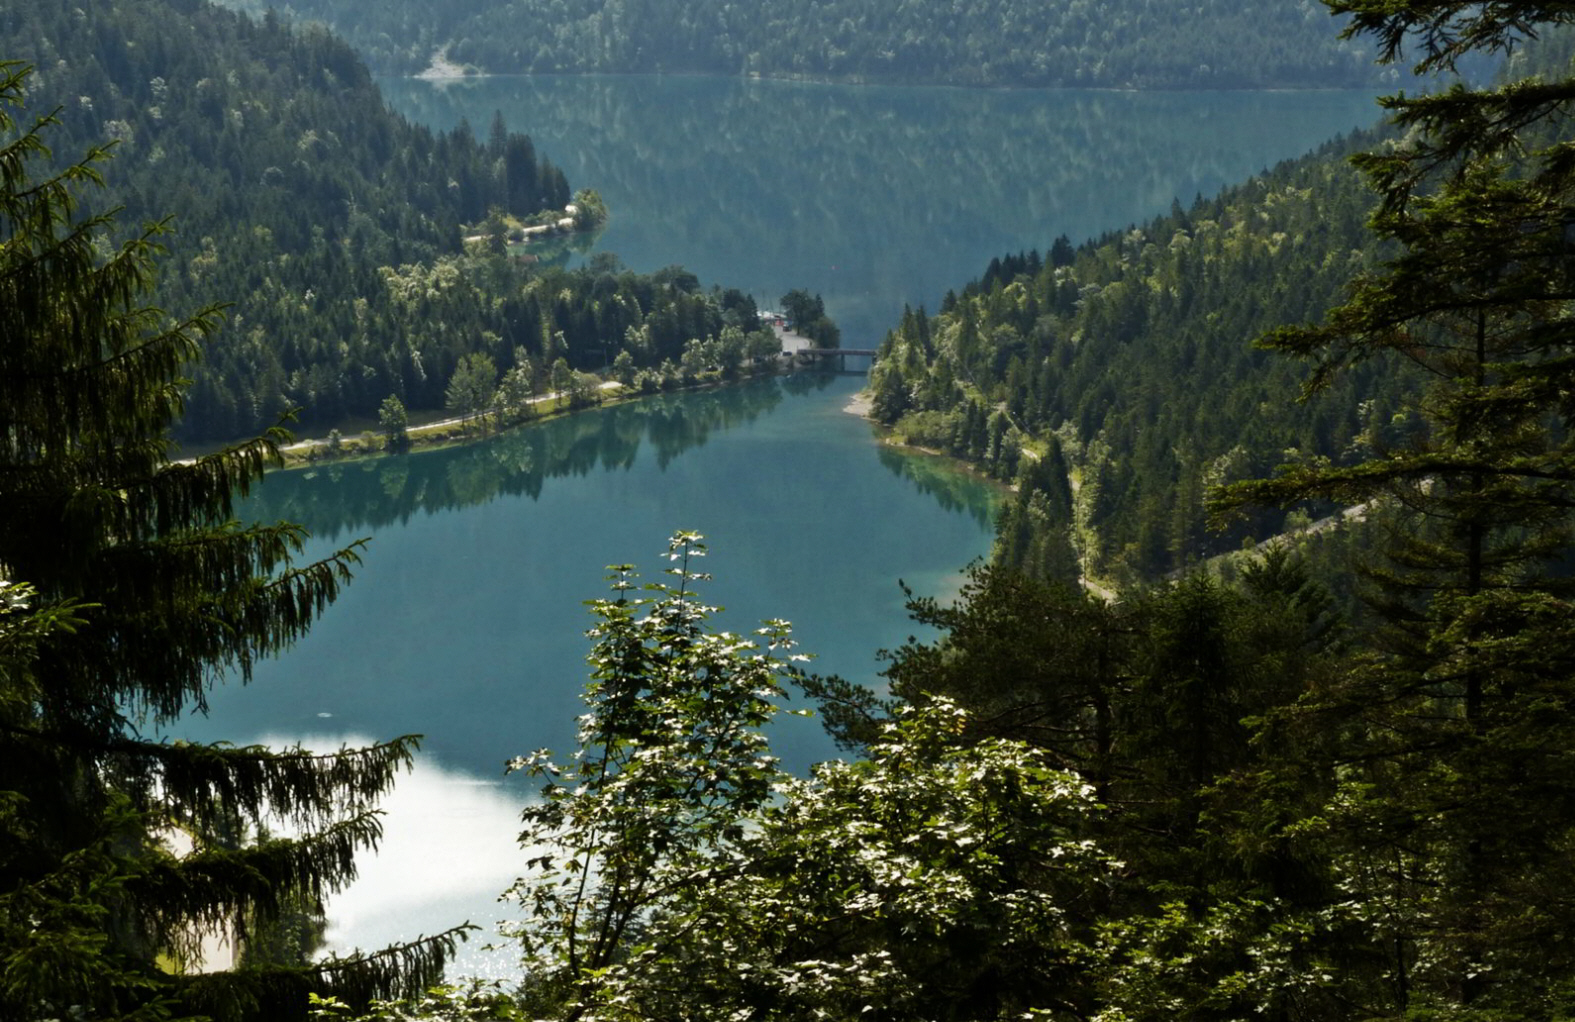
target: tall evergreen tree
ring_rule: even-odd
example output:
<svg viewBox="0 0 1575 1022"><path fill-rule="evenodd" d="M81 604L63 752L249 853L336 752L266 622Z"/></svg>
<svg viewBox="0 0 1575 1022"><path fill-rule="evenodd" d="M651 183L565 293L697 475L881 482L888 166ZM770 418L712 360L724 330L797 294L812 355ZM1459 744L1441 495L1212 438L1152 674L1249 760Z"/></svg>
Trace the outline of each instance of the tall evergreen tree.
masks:
<svg viewBox="0 0 1575 1022"><path fill-rule="evenodd" d="M1566 894L1575 878L1567 851L1575 837L1575 789L1569 751L1575 744L1575 634L1568 563L1575 496L1575 331L1569 225L1575 222L1575 178L1565 114L1575 89L1567 66L1552 76L1383 101L1407 133L1402 144L1357 158L1380 197L1371 227L1399 253L1380 271L1357 281L1350 298L1319 327L1279 330L1266 343L1314 363L1309 396L1360 363L1386 358L1417 370L1428 383L1410 411L1418 427L1402 446L1369 437L1372 456L1352 465L1302 464L1269 481L1233 487L1224 505L1319 498L1360 505L1391 529L1387 563L1371 568L1374 605L1384 622L1371 653L1343 682L1303 705L1309 728L1340 738L1326 748L1344 782L1329 814L1342 831L1346 883L1372 921L1386 979L1365 995L1375 1012L1449 1011L1452 1017L1546 1016L1565 1012L1575 958L1560 942L1575 916ZM1354 15L1351 32L1376 34L1391 61L1416 45L1419 72L1449 70L1467 53L1509 51L1523 39L1575 19L1568 4L1487 4L1336 0L1333 10Z"/></svg>
<svg viewBox="0 0 1575 1022"><path fill-rule="evenodd" d="M53 175L37 175L50 156L43 137L53 118L18 124L26 69L0 62L0 579L29 587L9 609L6 632L30 637L0 660L0 1018L287 1018L305 1014L307 990L322 989L359 1001L414 990L436 979L459 931L372 955L183 975L181 965L198 961L202 937L319 901L354 876L354 852L375 842L380 831L373 805L413 754L415 737L330 755L153 740L144 733L204 707L206 691L224 674L247 679L255 660L289 646L336 596L358 554L354 545L318 563L295 564L305 534L298 525L238 525L233 503L276 457L280 431L206 457L173 462L168 430L182 409L182 369L199 356L199 340L217 325L215 309L177 323L138 302L151 286L158 224L111 250L112 214L81 215L75 191L98 180L103 148ZM236 829L259 826L270 813L288 820L302 836L233 847ZM36 614L47 628L24 626Z"/></svg>

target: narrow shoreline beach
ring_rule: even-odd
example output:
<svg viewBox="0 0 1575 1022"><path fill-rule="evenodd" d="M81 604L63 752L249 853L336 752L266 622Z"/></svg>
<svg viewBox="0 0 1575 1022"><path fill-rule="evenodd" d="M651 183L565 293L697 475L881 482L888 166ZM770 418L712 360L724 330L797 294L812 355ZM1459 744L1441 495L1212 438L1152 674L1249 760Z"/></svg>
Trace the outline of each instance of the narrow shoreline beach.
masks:
<svg viewBox="0 0 1575 1022"><path fill-rule="evenodd" d="M871 417L872 407L870 398L867 392L861 390L852 397L844 407L844 412L867 419Z"/></svg>

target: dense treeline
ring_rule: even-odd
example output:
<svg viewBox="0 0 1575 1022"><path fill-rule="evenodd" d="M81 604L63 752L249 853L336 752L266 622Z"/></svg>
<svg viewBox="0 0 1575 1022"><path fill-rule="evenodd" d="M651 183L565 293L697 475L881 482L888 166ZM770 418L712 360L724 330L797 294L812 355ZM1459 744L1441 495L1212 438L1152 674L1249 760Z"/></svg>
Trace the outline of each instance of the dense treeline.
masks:
<svg viewBox="0 0 1575 1022"><path fill-rule="evenodd" d="M913 442L980 462L1002 479L1023 482L1001 525L1001 554L1011 563L1064 579L1076 576L1069 538L1092 576L1126 580L1156 577L1211 555L1238 548L1245 537L1280 530L1282 511L1217 533L1205 528L1204 494L1214 485L1270 472L1292 449L1339 459L1405 434L1401 376L1359 372L1317 406L1290 402L1303 370L1252 346L1252 339L1278 324L1312 319L1339 298L1353 273L1372 263L1377 253L1364 225L1373 201L1343 157L1376 139L1364 136L1332 143L1311 156L1283 164L1243 185L1075 248L1063 237L1048 250L994 259L981 279L945 299L938 314L910 310L884 342L871 379L874 415Z"/></svg>
<svg viewBox="0 0 1575 1022"><path fill-rule="evenodd" d="M686 345L693 340L708 360L693 371L719 368L725 324L756 330L753 304L735 294L702 293L692 275L679 271L638 279L603 260L598 272L567 274L508 258L501 243L464 247L467 228L495 243L506 222L559 217L571 197L564 174L496 116L482 140L466 125L444 134L409 124L387 108L365 67L346 44L320 28L291 29L273 14L257 21L198 0L94 0L72 9L32 0L0 10L0 25L33 71L27 84L31 111L40 116L59 106L62 125L50 142L63 159L107 138L116 141L105 175L111 201L125 205L121 228L175 213L158 298L170 308L229 301L228 327L210 339L179 429L186 439L228 439L267 427L294 408L305 425L323 428L355 417L368 422L391 394L412 409L442 409L453 374L466 355L487 354L501 373L530 357L542 388L559 357L572 369L601 368L627 348L637 369L672 361L667 377L677 382ZM581 193L581 221L597 206L594 193Z"/></svg>
<svg viewBox="0 0 1575 1022"><path fill-rule="evenodd" d="M261 378L249 392L278 394L282 403L303 407L302 421L323 426L373 415L391 394L410 409L485 410L497 397L492 387L513 371L522 389L513 406L537 393L568 390L569 372L612 367L612 374L645 391L695 382L705 375L733 372L776 342L760 333L754 301L734 291L702 290L695 276L677 268L639 276L605 261L577 270L524 265L504 257L439 256L435 261L364 267L356 275L347 261L329 261L339 273L313 281L323 289L322 308L313 309L318 293L273 294L279 331L252 324L244 336L245 353L234 363L221 350L210 357L215 373L198 378L187 420L200 435L223 437L248 428L247 406L219 389L255 366ZM456 409L450 390L460 366L472 356L485 356L490 368L478 400Z"/></svg>
<svg viewBox="0 0 1575 1022"><path fill-rule="evenodd" d="M1338 511L1330 500L1258 510L1224 524L1208 522L1207 494L1219 485L1267 475L1289 460L1346 464L1414 442L1422 427L1415 394L1429 372L1413 359L1362 363L1329 384L1316 403L1291 400L1309 379L1306 369L1252 343L1277 327L1315 321L1391 251L1369 228L1376 200L1350 158L1366 150L1390 151L1396 143L1378 131L1340 139L1192 206L1076 246L1063 236L1049 249L993 259L980 279L945 297L938 314L909 310L885 341L871 377L874 416L911 442L973 461L1018 487L998 522L997 561L1042 577L1072 581L1081 575L1126 584L1160 578ZM1567 67L1575 44L1567 33L1551 32L1514 51L1500 75L1508 79L1555 78ZM1339 533L1304 534L1320 564L1374 549L1372 538ZM1552 145L1560 123L1553 119L1522 127L1521 145ZM1355 588L1331 579L1348 607Z"/></svg>
<svg viewBox="0 0 1575 1022"><path fill-rule="evenodd" d="M493 206L524 215L569 201L561 171L537 157L529 139L498 126L485 146L463 130L437 136L388 112L364 65L348 46L319 27L293 31L272 15L257 22L199 0L95 0L72 8L26 0L7 5L0 18L14 58L33 66L28 91L37 114L59 105L61 125L51 142L61 156L113 139L118 161L110 174L111 196L125 203L125 228L176 211L184 239L228 224L267 227L281 253L306 253L316 233L336 238L354 235L355 247L389 249L395 258L458 250L457 225L481 220Z"/></svg>
<svg viewBox="0 0 1575 1022"><path fill-rule="evenodd" d="M332 25L383 73L410 74L424 70L440 50L452 61L487 73L673 72L985 86L1013 85L1151 88L1346 87L1376 82L1370 47L1336 40L1328 12L1317 4L1210 0L1182 5L1153 0L1037 4L1000 0L963 5L917 0L897 4L857 0L770 0L761 4L651 0L605 4L581 0L534 0L512 3L478 0L439 5L404 2L369 6L349 0L236 0L234 5L260 13L271 6Z"/></svg>
<svg viewBox="0 0 1575 1022"><path fill-rule="evenodd" d="M115 140L114 159L105 169L110 201L123 204L122 229L175 214L159 296L171 308L229 300L231 326L214 339L184 420L188 437L228 438L272 424L287 409L303 406L320 419L373 408L387 392L362 395L362 368L378 363L384 340L341 329L362 305L392 316L378 269L459 253L461 224L482 220L492 206L523 215L563 206L570 198L562 172L536 155L529 139L498 126L486 145L463 130L437 135L389 112L361 62L345 44L321 29L291 30L271 16L259 22L196 0L95 0L73 7L29 0L7 5L0 18L15 57L34 65L27 89L33 114L44 115L59 104L62 126L49 141L65 159L107 139Z"/></svg>

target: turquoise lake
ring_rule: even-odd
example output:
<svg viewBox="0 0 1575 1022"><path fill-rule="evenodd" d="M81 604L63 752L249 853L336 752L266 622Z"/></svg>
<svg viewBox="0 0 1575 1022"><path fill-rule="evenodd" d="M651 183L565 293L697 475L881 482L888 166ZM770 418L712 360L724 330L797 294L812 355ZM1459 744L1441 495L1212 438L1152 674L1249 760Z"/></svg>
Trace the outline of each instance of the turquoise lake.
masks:
<svg viewBox="0 0 1575 1022"><path fill-rule="evenodd" d="M287 657L261 665L251 687L221 689L201 730L228 737L240 721L281 733L333 730L378 737L423 731L426 752L444 765L495 778L507 757L543 746L570 748L592 618L583 602L606 594L607 566L633 563L647 579L660 579L667 537L681 529L703 532L709 552L701 568L715 577L701 588L706 602L723 606L720 625L744 633L766 618L789 617L814 669L874 682L877 650L897 646L911 634L899 580L923 594L942 594L956 587L960 568L988 552L998 487L937 457L875 444L870 424L844 410L863 377L818 375L767 378L698 393L648 398L509 431L468 446L275 474L246 509L254 519L301 521L314 535L310 556L320 556L366 535L373 538L347 592ZM798 770L834 751L817 727L791 723L779 754Z"/></svg>
<svg viewBox="0 0 1575 1022"><path fill-rule="evenodd" d="M513 430L469 446L276 474L245 509L253 519L302 521L314 534L308 556L321 556L363 536L373 536L353 584L289 656L260 665L250 687L225 686L213 695L211 715L184 728L187 737L331 748L416 732L425 734L420 765L386 803L388 835L381 855L363 860L363 881L330 907L334 941L380 945L469 919L487 924L499 915L493 900L521 868L516 818L531 789L524 778L503 778L505 760L544 747L571 753L592 618L583 602L606 595L607 565L635 563L645 579L661 579L667 537L681 528L702 532L710 551L699 567L715 577L699 588L704 601L724 607L715 625L744 634L767 618L788 618L812 669L878 684L877 650L897 647L911 635L901 584L927 596L955 593L964 565L988 552L998 488L941 459L875 444L870 424L845 410L862 376L801 375L625 404ZM838 754L815 722L785 715L772 730L774 750L792 770ZM508 963L472 953L465 969L493 974Z"/></svg>
<svg viewBox="0 0 1575 1022"><path fill-rule="evenodd" d="M863 380L859 376L780 378L642 401L512 431L467 447L272 475L246 509L254 519L296 519L312 529L312 555L373 536L353 583L296 650L259 668L253 685L216 691L210 716L184 728L189 737L336 747L415 731L427 735L417 767L390 799L382 853L362 859L362 880L329 903L332 945L375 947L469 919L487 928L502 914L494 899L524 865L515 840L528 785L501 776L507 758L545 746L570 751L591 621L582 602L604 595L607 564L630 562L656 578L669 534L698 529L709 543L707 601L726 606L720 625L741 632L767 617L788 618L816 670L878 684L878 650L898 646L912 633L899 581L923 596L955 593L965 564L988 553L996 488L938 459L881 446L870 425L844 410ZM794 286L822 293L849 346L873 346L906 304L931 306L981 272L991 257L1134 224L1374 119L1371 96L1346 93L1149 94L866 88L695 78L590 77L383 83L392 103L409 117L444 128L464 117L482 134L496 109L565 169L574 187L597 187L613 207L613 222L593 244L558 257L582 261L592 250L611 251L640 272L680 263L710 283L745 288L767 307ZM812 723L793 719L773 731L777 751L794 770L836 752ZM485 931L460 960L459 972L508 974L512 955L475 951Z"/></svg>

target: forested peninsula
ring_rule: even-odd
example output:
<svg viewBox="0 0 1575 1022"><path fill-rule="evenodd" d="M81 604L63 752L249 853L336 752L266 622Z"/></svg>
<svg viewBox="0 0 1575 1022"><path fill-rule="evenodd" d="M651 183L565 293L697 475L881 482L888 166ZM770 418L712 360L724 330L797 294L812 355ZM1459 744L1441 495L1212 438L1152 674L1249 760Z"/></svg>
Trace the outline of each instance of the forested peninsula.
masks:
<svg viewBox="0 0 1575 1022"><path fill-rule="evenodd" d="M871 378L872 415L907 442L972 460L1019 489L999 532L1005 562L1043 576L1075 581L1080 572L1118 585L1152 579L1281 530L1284 512L1217 531L1207 528L1204 498L1213 486L1269 473L1291 450L1328 457L1405 433L1406 376L1370 367L1342 381L1334 394L1313 406L1287 402L1305 376L1300 366L1252 347L1249 340L1276 326L1313 319L1338 300L1353 275L1375 264L1380 252L1365 227L1373 199L1346 158L1381 142L1381 135L1365 134L1342 140L1194 205L1075 246L1063 237L1045 251L1004 256L992 262L980 279L943 298L936 313L910 309L882 344Z"/></svg>
<svg viewBox="0 0 1575 1022"><path fill-rule="evenodd" d="M927 0L886 3L875 0L769 0L745 5L712 0L642 0L605 4L583 0L465 0L441 4L396 0L370 6L351 0L234 0L230 5L260 15L275 7L302 20L323 22L345 36L380 74L421 74L440 54L446 67L491 74L654 73L749 75L820 80L984 86L1070 86L1094 88L1332 88L1371 85L1385 76L1373 63L1370 43L1336 39L1340 23L1312 0L1209 0L1184 5L1155 0L1077 0L1054 4L993 0L964 4Z"/></svg>
<svg viewBox="0 0 1575 1022"><path fill-rule="evenodd" d="M0 23L17 59L33 66L27 85L33 117L61 107L50 145L63 158L107 142L106 202L124 207L118 221L122 236L146 221L168 221L159 242L170 252L158 281L158 301L173 309L224 303L228 326L208 343L176 431L186 441L221 442L253 434L294 413L299 425L321 432L353 422L375 431L382 404L392 396L408 411L453 409L466 388L449 393L460 367L490 366L493 384L516 372L508 415L526 414L529 395L567 389L574 373L607 367L625 350L622 377L647 392L718 376L768 348L751 298L709 288L678 267L639 277L606 257L584 270L564 271L562 249L508 246L509 225L561 220L574 198L563 172L496 116L481 137L468 124L442 134L411 124L388 109L364 64L346 43L319 27L292 28L276 15L257 20L196 0L87 0L70 8L41 0L23 0L0 11ZM576 207L579 230L593 230L600 198L583 192Z"/></svg>

